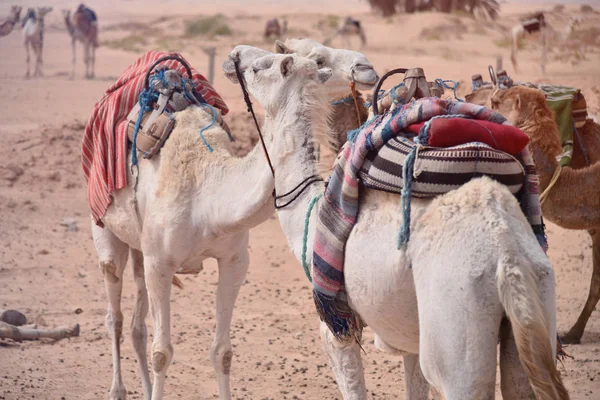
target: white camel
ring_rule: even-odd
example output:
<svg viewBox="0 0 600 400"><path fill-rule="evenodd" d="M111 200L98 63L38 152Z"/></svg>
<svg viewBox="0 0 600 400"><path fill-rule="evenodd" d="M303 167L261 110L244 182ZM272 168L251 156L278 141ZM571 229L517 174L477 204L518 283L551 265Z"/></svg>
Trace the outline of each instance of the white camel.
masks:
<svg viewBox="0 0 600 400"><path fill-rule="evenodd" d="M43 63L44 20L46 15L52 11L53 7L39 7L32 17L30 13L26 16L23 28L24 40L27 56L27 67L26 78L30 78L30 46L36 58L35 63L34 77L38 77L43 75L42 67Z"/></svg>
<svg viewBox="0 0 600 400"><path fill-rule="evenodd" d="M162 400L165 375L173 356L170 334L170 291L172 278L176 272L199 272L206 257L218 259L219 279L217 290L216 336L209 355L217 376L220 400L231 399L229 374L233 355L230 339L230 327L234 304L248 267L248 230L266 220L274 211L272 196L273 178L259 145L244 159L233 158L228 151L229 144L226 133L217 125L203 133L214 149L211 154L198 137L198 131L210 122L211 116L202 109L193 107L176 115L176 127L159 154L151 159L141 159L137 192L130 186L113 193L113 201L102 220L104 229L92 224L92 232L109 299L106 321L113 347L113 381L110 393L111 400L126 399L126 390L121 373L120 348L123 320L120 304L123 274L129 254L132 261L137 291L137 298L132 323L132 338L146 399ZM328 61L340 74L356 63L369 63L362 54L341 50ZM151 354L154 380L151 385L146 354L147 337L145 321L148 311L148 298L155 323L155 331ZM376 72L360 69L359 79L369 80ZM139 219L132 201L135 196L139 205ZM252 48L254 54L268 55L272 53ZM266 127L265 132L269 144L272 128ZM332 75L330 70L324 70L323 79ZM321 90L327 95L327 86L321 86ZM242 62L240 68L245 69L249 66Z"/></svg>
<svg viewBox="0 0 600 400"><path fill-rule="evenodd" d="M547 54L551 45L566 41L574 31L577 25L581 23L583 19L576 17L571 17L564 31L560 32L556 30L546 22L543 13L538 13L529 20L523 22L513 27L511 31L511 62L516 72L519 72L518 65L516 57L520 41L526 39L534 39L537 37L540 42L542 50L541 57L541 67L542 73L546 73Z"/></svg>
<svg viewBox="0 0 600 400"><path fill-rule="evenodd" d="M406 375L407 397L411 399L428 399L429 384L448 399L481 399L495 397L496 347L499 337L501 342L500 364L503 398L567 399L568 395L561 381L555 365L556 335L556 313L553 269L535 237L516 200L507 188L487 178L479 178L437 199L412 199L412 237L406 250L397 250L397 232L402 222L399 195L364 189L357 222L345 247L344 283L352 310L376 333L376 347L403 355ZM270 55L261 57L247 47L236 47L230 56L244 65L252 64L242 72L249 91L260 103L266 112L265 127L276 133L269 151L275 167L275 187L282 193L296 186L303 178L317 173L312 142L315 134L326 126L328 99L322 97L317 85L317 64L296 55ZM322 323L321 332L331 364L344 399L367 399L359 344L354 341L340 342ZM323 193L323 184L314 184L286 208L277 211L280 223L296 258L301 260L304 220L312 197ZM314 209L308 237L308 258L311 263L314 232ZM233 62L229 61L222 66L227 76L234 81Z"/></svg>

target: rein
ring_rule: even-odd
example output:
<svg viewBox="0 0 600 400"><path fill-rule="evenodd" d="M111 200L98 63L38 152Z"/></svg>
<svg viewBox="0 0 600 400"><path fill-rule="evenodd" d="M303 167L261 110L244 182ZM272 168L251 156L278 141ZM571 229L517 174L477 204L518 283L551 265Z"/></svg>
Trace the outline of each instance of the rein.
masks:
<svg viewBox="0 0 600 400"><path fill-rule="evenodd" d="M293 202L312 184L324 180L321 176L315 174L306 178L291 190L281 195L277 195L275 187L272 194L274 201L274 205L275 209L281 209L288 206ZM275 177L275 171L270 158L264 139L250 100L248 92L246 88L244 79L239 68L239 60L234 60L235 72L243 94L244 100L247 106L247 111L251 113L258 133L265 157L266 158L274 179ZM295 196L283 204L278 204L278 200L281 200L295 193L298 189L299 190Z"/></svg>

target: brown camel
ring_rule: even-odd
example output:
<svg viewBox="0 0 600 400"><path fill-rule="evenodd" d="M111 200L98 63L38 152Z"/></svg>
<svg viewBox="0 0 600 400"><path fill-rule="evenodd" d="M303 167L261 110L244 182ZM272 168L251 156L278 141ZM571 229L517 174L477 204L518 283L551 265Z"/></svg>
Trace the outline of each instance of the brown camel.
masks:
<svg viewBox="0 0 600 400"><path fill-rule="evenodd" d="M338 28L334 34L329 38L325 40L323 44L327 46L330 45L334 38L341 36L344 42L344 46L349 49L352 48L349 37L354 35L359 36L363 49L367 43L366 34L364 29L360 21L352 18L353 17L348 17L341 22Z"/></svg>
<svg viewBox="0 0 600 400"><path fill-rule="evenodd" d="M543 214L547 219L564 228L571 229L586 229L592 238L593 270L588 299L576 323L562 339L567 343L579 343L588 320L600 298L600 161L600 127L591 120L587 120L586 124L580 131L583 144L588 154L593 157L591 166L585 166L585 159L581 156L573 158L574 166L562 168L554 185L549 191L542 208ZM544 94L535 89L518 86L505 90L496 91L491 100L492 108L497 110L507 117L511 123L524 131L530 138L529 148L532 153L540 179L540 188L543 192L549 186L559 166L557 159L562 150L558 130L553 113L547 106Z"/></svg>
<svg viewBox="0 0 600 400"><path fill-rule="evenodd" d="M53 10L51 7L40 7L35 11L30 8L23 22L24 43L27 55L27 67L26 78L30 78L30 46L33 51L36 58L34 76L42 76L43 55L44 23L45 16Z"/></svg>
<svg viewBox="0 0 600 400"><path fill-rule="evenodd" d="M283 29L279 22L278 18L274 18L267 21L265 25L265 30L264 35L265 39L269 39L272 35L276 38L280 38L287 33L287 20L283 19Z"/></svg>
<svg viewBox="0 0 600 400"><path fill-rule="evenodd" d="M71 18L71 10L62 10L63 15L67 29L72 41L72 69L71 78L74 78L76 66L76 41L83 43L84 52L85 78L91 79L94 78L95 60L95 50L98 45L98 28L96 16L92 10L81 4Z"/></svg>
<svg viewBox="0 0 600 400"><path fill-rule="evenodd" d="M15 26L19 20L22 7L18 6L11 6L11 10L9 15L6 20L6 21L0 24L0 37L6 36L11 33Z"/></svg>

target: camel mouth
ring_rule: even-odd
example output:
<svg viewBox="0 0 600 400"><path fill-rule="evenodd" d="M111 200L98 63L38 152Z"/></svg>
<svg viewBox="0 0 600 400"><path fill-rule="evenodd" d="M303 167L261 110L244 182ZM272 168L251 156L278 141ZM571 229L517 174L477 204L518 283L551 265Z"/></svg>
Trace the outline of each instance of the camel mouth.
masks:
<svg viewBox="0 0 600 400"><path fill-rule="evenodd" d="M378 83L379 79L378 75L372 66L368 65L356 65L352 70L350 74L350 79L354 78L354 80L359 90L368 90L372 89Z"/></svg>

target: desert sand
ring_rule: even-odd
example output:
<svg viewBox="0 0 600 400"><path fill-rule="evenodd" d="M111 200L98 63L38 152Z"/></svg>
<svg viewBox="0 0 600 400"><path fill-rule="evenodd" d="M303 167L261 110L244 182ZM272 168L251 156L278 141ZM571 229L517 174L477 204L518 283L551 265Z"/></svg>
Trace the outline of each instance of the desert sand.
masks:
<svg viewBox="0 0 600 400"><path fill-rule="evenodd" d="M214 86L232 109L226 118L238 139L236 151L243 155L257 139L244 106L239 88L225 79L219 67L235 44L250 44L272 50L273 42L262 39L263 22L274 16L287 17L291 35L323 39L331 33L337 17L350 14L364 23L369 44L362 50L381 74L392 68L421 66L429 77L461 81L460 95L469 91L471 74L480 73L487 79L486 67L501 55L509 73L514 79L582 87L592 115L600 116L600 42L582 49L586 59L555 51L543 77L539 68L540 49L534 42L519 54L521 73L516 75L510 66L506 32L524 12L546 10L551 23L561 29L571 15L581 15L579 5L570 5L562 13L551 13L552 4L503 5L499 22L479 22L464 15L418 14L382 19L371 12L365 2L351 1L154 1L89 1L100 17L100 46L97 51L96 80L83 80L82 48L78 47L77 77L71 81L71 44L59 9L75 7L78 2L61 0L27 1L18 2L25 6L50 5L55 9L47 18L44 51L44 78L26 80L22 31L18 29L0 40L0 308L16 308L50 326L81 324L81 337L57 342L0 342L0 399L107 399L112 377L111 347L104 323L107 300L91 237L86 188L80 164L80 143L86 121L96 101L121 72L144 51L152 49L180 51L199 71L208 72L207 59L202 47L216 46L217 56ZM313 305L310 286L273 216L269 221L251 231L249 273L237 301L232 328L234 352L231 380L234 399L341 399L321 345L318 332L319 321ZM216 265L208 261L199 276L183 276L184 289L172 291L174 362L170 367L165 391L167 399L217 399L217 384L209 356L215 321ZM559 328L562 333L574 323L586 299L592 267L590 239L585 232L564 230L548 223L549 256L556 270ZM573 399L600 399L600 309L591 318L581 344L566 348L573 358L558 366ZM367 328L364 337L364 362L369 396L374 399L405 399L402 359L377 352L372 343L374 334ZM127 323L122 351L122 366L129 399L143 399ZM230 35L183 37L185 20L217 15L231 30ZM131 269L126 270L122 304L126 321L131 317L134 295ZM600 27L600 13L587 13L585 26ZM7 15L12 1L0 1L0 21ZM149 347L152 339L152 320L148 318Z"/></svg>

